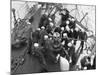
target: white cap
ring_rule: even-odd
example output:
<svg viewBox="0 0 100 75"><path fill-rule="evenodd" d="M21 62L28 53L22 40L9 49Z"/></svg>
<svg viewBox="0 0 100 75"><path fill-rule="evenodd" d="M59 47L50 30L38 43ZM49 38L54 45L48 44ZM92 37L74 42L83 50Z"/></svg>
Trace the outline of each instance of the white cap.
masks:
<svg viewBox="0 0 100 75"><path fill-rule="evenodd" d="M76 20L73 18L70 20L74 22Z"/></svg>
<svg viewBox="0 0 100 75"><path fill-rule="evenodd" d="M70 30L73 32L73 29Z"/></svg>
<svg viewBox="0 0 100 75"><path fill-rule="evenodd" d="M52 35L55 37L59 37L61 35L57 32L56 32Z"/></svg>
<svg viewBox="0 0 100 75"><path fill-rule="evenodd" d="M53 36L56 37L56 33L54 33Z"/></svg>
<svg viewBox="0 0 100 75"><path fill-rule="evenodd" d="M41 29L45 29L44 25L43 27L42 25Z"/></svg>
<svg viewBox="0 0 100 75"><path fill-rule="evenodd" d="M62 12L65 16L66 12L65 11L61 11L61 14Z"/></svg>
<svg viewBox="0 0 100 75"><path fill-rule="evenodd" d="M53 21L51 20L53 19L49 18L48 17L49 21Z"/></svg>
<svg viewBox="0 0 100 75"><path fill-rule="evenodd" d="M84 70L87 70L87 67L84 67Z"/></svg>
<svg viewBox="0 0 100 75"><path fill-rule="evenodd" d="M71 22L71 18L67 18L70 20Z"/></svg>
<svg viewBox="0 0 100 75"><path fill-rule="evenodd" d="M27 24L32 24L29 22L27 22Z"/></svg>
<svg viewBox="0 0 100 75"><path fill-rule="evenodd" d="M49 23L52 28L54 26L53 22L51 22Z"/></svg>
<svg viewBox="0 0 100 75"><path fill-rule="evenodd" d="M87 36L90 36L94 34L91 32L86 32L87 34Z"/></svg>
<svg viewBox="0 0 100 75"><path fill-rule="evenodd" d="M59 59L60 55L59 53L56 57L57 61Z"/></svg>
<svg viewBox="0 0 100 75"><path fill-rule="evenodd" d="M79 29L80 28L76 27L75 30L78 31Z"/></svg>
<svg viewBox="0 0 100 75"><path fill-rule="evenodd" d="M74 40L72 40L71 42L73 45L74 41Z"/></svg>
<svg viewBox="0 0 100 75"><path fill-rule="evenodd" d="M39 44L38 43L34 43L34 47L39 47Z"/></svg>
<svg viewBox="0 0 100 75"><path fill-rule="evenodd" d="M85 32L85 30L83 29L80 30L83 32Z"/></svg>
<svg viewBox="0 0 100 75"><path fill-rule="evenodd" d="M68 30L69 32L70 29L68 25L66 26L66 30Z"/></svg>
<svg viewBox="0 0 100 75"><path fill-rule="evenodd" d="M44 14L48 16L48 12L47 12Z"/></svg>
<svg viewBox="0 0 100 75"><path fill-rule="evenodd" d="M16 39L16 42L19 42L19 39Z"/></svg>
<svg viewBox="0 0 100 75"><path fill-rule="evenodd" d="M91 51L89 49L87 53L90 54L91 54Z"/></svg>
<svg viewBox="0 0 100 75"><path fill-rule="evenodd" d="M67 37L67 33L64 33L63 36L66 37Z"/></svg>
<svg viewBox="0 0 100 75"><path fill-rule="evenodd" d="M66 12L66 11L62 11L62 12L65 16Z"/></svg>
<svg viewBox="0 0 100 75"><path fill-rule="evenodd" d="M60 44L65 45L65 41L64 41Z"/></svg>
<svg viewBox="0 0 100 75"><path fill-rule="evenodd" d="M52 40L51 36L49 39Z"/></svg>
<svg viewBox="0 0 100 75"><path fill-rule="evenodd" d="M22 19L18 18L17 21L20 22L21 20Z"/></svg>
<svg viewBox="0 0 100 75"><path fill-rule="evenodd" d="M68 19L66 22L67 25L70 23Z"/></svg>
<svg viewBox="0 0 100 75"><path fill-rule="evenodd" d="M62 32L64 29L64 27L61 27Z"/></svg>
<svg viewBox="0 0 100 75"><path fill-rule="evenodd" d="M68 42L68 46L71 47L72 45L71 41L69 44Z"/></svg>
<svg viewBox="0 0 100 75"><path fill-rule="evenodd" d="M40 31L42 29L38 28L36 29Z"/></svg>
<svg viewBox="0 0 100 75"><path fill-rule="evenodd" d="M44 39L47 39L48 37L48 35L44 35Z"/></svg>

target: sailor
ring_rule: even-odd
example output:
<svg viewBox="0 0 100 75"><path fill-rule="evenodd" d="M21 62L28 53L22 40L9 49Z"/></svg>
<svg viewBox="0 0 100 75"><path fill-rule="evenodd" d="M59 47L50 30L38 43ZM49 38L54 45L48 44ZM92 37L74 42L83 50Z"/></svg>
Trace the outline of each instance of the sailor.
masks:
<svg viewBox="0 0 100 75"><path fill-rule="evenodd" d="M65 29L66 25L66 21L65 21L61 23L60 27L64 27Z"/></svg>
<svg viewBox="0 0 100 75"><path fill-rule="evenodd" d="M39 26L40 29L43 25L45 28L48 24L49 26L49 20L47 15L45 14L43 14L40 19Z"/></svg>
<svg viewBox="0 0 100 75"><path fill-rule="evenodd" d="M64 28L68 25L69 27L70 22L71 21L67 20L62 22L61 23L60 27L64 27Z"/></svg>
<svg viewBox="0 0 100 75"><path fill-rule="evenodd" d="M79 28L77 27L75 27L73 34L74 38L73 36L74 39L79 39ZM77 40L74 40L74 45L76 45Z"/></svg>
<svg viewBox="0 0 100 75"><path fill-rule="evenodd" d="M44 42L45 46L44 44L45 52L46 53L44 53L47 59L48 58L50 61L51 59L51 63L57 63L56 55L54 53L54 49L52 45L53 43L52 37L48 38L47 34L46 36L45 34L45 44Z"/></svg>
<svg viewBox="0 0 100 75"><path fill-rule="evenodd" d="M61 28L60 27L56 27L54 31L54 33L55 31L54 36L56 32L57 33L60 34L61 32Z"/></svg>
<svg viewBox="0 0 100 75"><path fill-rule="evenodd" d="M62 17L61 21L63 22L67 20L69 17L69 11L66 9L62 9L61 13L60 14Z"/></svg>
<svg viewBox="0 0 100 75"><path fill-rule="evenodd" d="M60 54L60 56L65 57L66 57L66 54L64 46L65 46L65 40L63 40L61 39L61 35L60 34L56 34L56 32L54 36L55 38L53 40L53 48L55 49L54 53L57 55ZM60 36L57 36L58 35ZM66 39L66 36L65 37Z"/></svg>
<svg viewBox="0 0 100 75"><path fill-rule="evenodd" d="M29 20L30 23L32 24L34 20L34 17L32 15L31 18Z"/></svg>
<svg viewBox="0 0 100 75"><path fill-rule="evenodd" d="M66 25L65 30L65 31L67 34L68 38L72 38L73 36L73 31L74 33L73 29L70 29L68 25Z"/></svg>
<svg viewBox="0 0 100 75"><path fill-rule="evenodd" d="M55 14L51 14L53 15L50 15L50 18L53 19L49 21L52 21L54 24L55 20Z"/></svg>
<svg viewBox="0 0 100 75"><path fill-rule="evenodd" d="M72 40L69 44L68 42L69 49L68 50L69 58L70 58L69 62L71 67L75 65L77 61L77 57L75 51L75 47L73 43L74 43L74 40Z"/></svg>
<svg viewBox="0 0 100 75"><path fill-rule="evenodd" d="M64 45L63 45L66 51L67 49L68 51L68 45L67 45L69 41L68 38L68 36L66 32L63 32L62 35L62 40L60 41L64 42Z"/></svg>
<svg viewBox="0 0 100 75"><path fill-rule="evenodd" d="M81 58L81 69L84 70L84 69L87 70L91 69L92 67L90 63L90 57L88 56L84 56L82 60Z"/></svg>
<svg viewBox="0 0 100 75"><path fill-rule="evenodd" d="M34 43L38 43L40 39L40 30L42 29L38 28L32 33L32 42Z"/></svg>
<svg viewBox="0 0 100 75"><path fill-rule="evenodd" d="M60 50L61 42L61 37L60 33L56 32L54 32L53 37L53 45L52 43L53 49L54 47L56 51Z"/></svg>
<svg viewBox="0 0 100 75"><path fill-rule="evenodd" d="M52 34L52 31L54 27L54 23L52 22L50 22L49 25L46 26L46 30L48 34Z"/></svg>
<svg viewBox="0 0 100 75"><path fill-rule="evenodd" d="M31 54L32 50L32 46L34 43L38 43L40 39L40 28L38 28L33 32L32 32L31 36L28 40L28 53Z"/></svg>
<svg viewBox="0 0 100 75"><path fill-rule="evenodd" d="M43 53L44 52L44 48L38 43L34 43L32 47L32 52L33 50L32 54L38 56L41 62L45 65L46 65L46 61Z"/></svg>
<svg viewBox="0 0 100 75"><path fill-rule="evenodd" d="M67 34L68 33L62 33L63 35L62 36L61 43L64 48L65 53L66 53L65 57L69 62L69 60L68 47L69 40Z"/></svg>
<svg viewBox="0 0 100 75"><path fill-rule="evenodd" d="M76 27L75 23L76 25L75 20L76 19L72 18L71 19L68 25L69 25L70 29L75 29L75 25Z"/></svg>
<svg viewBox="0 0 100 75"><path fill-rule="evenodd" d="M45 43L44 37L45 35L49 35L48 34L44 26L41 27L40 35L39 38L40 36L39 44L40 42L41 46L44 46L44 41Z"/></svg>
<svg viewBox="0 0 100 75"><path fill-rule="evenodd" d="M71 28L69 32L68 30L67 33L69 38L73 38L73 30Z"/></svg>
<svg viewBox="0 0 100 75"><path fill-rule="evenodd" d="M79 34L79 28L77 26L74 31L74 39L78 39L79 37L78 38Z"/></svg>
<svg viewBox="0 0 100 75"><path fill-rule="evenodd" d="M84 30L82 28L79 35L79 39L81 40L80 49L81 47L80 52L81 53L82 53L84 45L85 40L86 38L85 39L86 35L86 34Z"/></svg>
<svg viewBox="0 0 100 75"><path fill-rule="evenodd" d="M45 46L46 45L45 47L47 52L46 53L48 57L49 55L49 59L54 63L57 63L58 61L56 58L59 53L62 57L64 54L63 50L62 52L63 49L61 45L61 44L60 40L61 42L60 38L60 34L58 32L54 32L53 37L54 38L46 40Z"/></svg>

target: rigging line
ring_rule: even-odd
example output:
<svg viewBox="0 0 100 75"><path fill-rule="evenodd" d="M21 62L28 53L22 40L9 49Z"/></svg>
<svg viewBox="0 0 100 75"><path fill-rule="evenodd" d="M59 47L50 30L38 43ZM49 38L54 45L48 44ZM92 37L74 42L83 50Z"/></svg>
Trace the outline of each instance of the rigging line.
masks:
<svg viewBox="0 0 100 75"><path fill-rule="evenodd" d="M77 18L77 13L80 17L80 15L78 11L78 7L76 3L75 7L76 11L75 9L75 18Z"/></svg>
<svg viewBox="0 0 100 75"><path fill-rule="evenodd" d="M48 15L49 17L51 13L56 7L56 4L51 10Z"/></svg>
<svg viewBox="0 0 100 75"><path fill-rule="evenodd" d="M59 5L55 4L56 5L52 5L54 6L49 13L48 17L49 15L50 17L51 12L56 8L57 10L59 7ZM56 11L55 12L56 14Z"/></svg>
<svg viewBox="0 0 100 75"><path fill-rule="evenodd" d="M14 19L14 26L17 22L16 17L16 12L15 14L16 11L13 7L12 11Z"/></svg>
<svg viewBox="0 0 100 75"><path fill-rule="evenodd" d="M87 12L80 21L80 24L88 14Z"/></svg>
<svg viewBox="0 0 100 75"><path fill-rule="evenodd" d="M70 13L76 10L76 8L75 8L71 10L70 9Z"/></svg>
<svg viewBox="0 0 100 75"><path fill-rule="evenodd" d="M88 15L86 19L84 19L86 26L85 24L86 28L88 28L87 23L88 25ZM82 10L82 14L85 15L83 12Z"/></svg>
<svg viewBox="0 0 100 75"><path fill-rule="evenodd" d="M34 12L33 14L33 16L37 13L37 11L39 11L42 7L41 7ZM30 16L29 17L26 16L23 18L26 19L26 20L30 18ZM31 13L25 14L27 15ZM31 14L32 15L32 14Z"/></svg>
<svg viewBox="0 0 100 75"><path fill-rule="evenodd" d="M24 55L18 56L23 58L20 58L20 59L17 64L17 67L16 65L13 71L11 71L11 74L14 74L18 68L20 65L21 67L21 64L24 62L26 54L27 54L28 50L27 48L26 48L23 54ZM19 62L23 62L21 63ZM22 61L22 59L23 59L23 60Z"/></svg>
<svg viewBox="0 0 100 75"><path fill-rule="evenodd" d="M76 19L75 21L76 23L77 24L82 28L86 30L87 31L89 31L87 28ZM69 17L74 17L70 15L69 15Z"/></svg>

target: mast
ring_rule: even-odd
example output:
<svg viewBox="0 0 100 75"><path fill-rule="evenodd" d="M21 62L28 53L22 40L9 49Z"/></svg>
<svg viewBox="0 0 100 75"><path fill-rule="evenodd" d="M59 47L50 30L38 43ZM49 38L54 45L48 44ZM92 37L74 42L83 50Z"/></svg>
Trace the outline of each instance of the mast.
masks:
<svg viewBox="0 0 100 75"><path fill-rule="evenodd" d="M17 22L15 12L16 11L13 7L12 11L14 19L14 27Z"/></svg>

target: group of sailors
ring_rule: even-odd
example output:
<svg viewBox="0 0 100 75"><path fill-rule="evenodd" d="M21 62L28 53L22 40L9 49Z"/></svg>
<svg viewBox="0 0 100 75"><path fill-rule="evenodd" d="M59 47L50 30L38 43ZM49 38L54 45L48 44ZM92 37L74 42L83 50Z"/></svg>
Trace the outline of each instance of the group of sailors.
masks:
<svg viewBox="0 0 100 75"><path fill-rule="evenodd" d="M29 49L28 53L32 55L35 55L40 57L39 60L43 63L41 64L47 65L46 59L48 58L50 61L50 62L55 64L59 62L60 61L59 58L61 57L65 58L68 61L69 65L69 69L67 70L71 70L73 66L74 68L77 63L78 59L80 55L81 54L82 54L84 46L84 44L87 39L87 32L86 34L85 30L81 29L76 26L76 22L74 17L70 17L69 15L69 11L66 9L62 9L60 13L59 13L61 16L61 24L59 26L55 26L54 19L52 17L45 14L44 14L41 16L38 28L33 32L32 31L31 36L29 40ZM88 65L91 65L90 64L89 62L87 65L87 61L86 60L90 61L90 57L86 57L80 61L81 63L81 69L84 69L82 68ZM75 49L77 42L77 41L81 41L80 46L78 50L75 50ZM91 66L91 68L90 69L95 67L92 67L93 66L96 64L94 63L95 64ZM95 62L95 60L93 61Z"/></svg>

